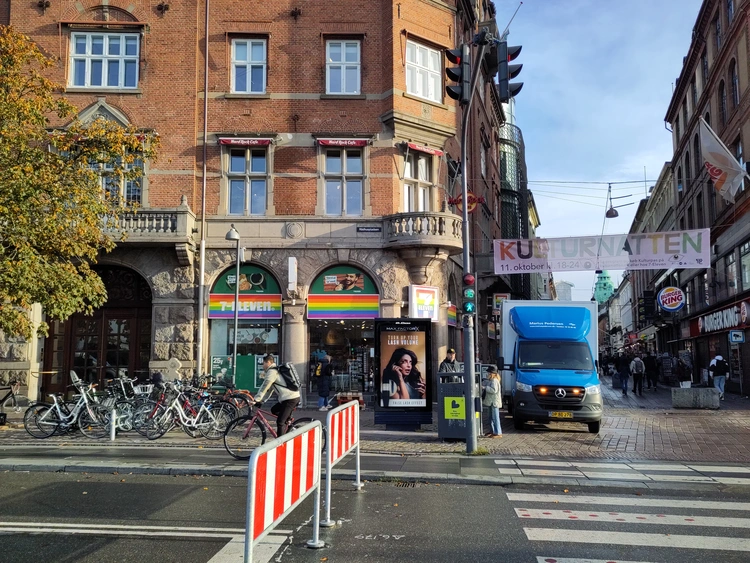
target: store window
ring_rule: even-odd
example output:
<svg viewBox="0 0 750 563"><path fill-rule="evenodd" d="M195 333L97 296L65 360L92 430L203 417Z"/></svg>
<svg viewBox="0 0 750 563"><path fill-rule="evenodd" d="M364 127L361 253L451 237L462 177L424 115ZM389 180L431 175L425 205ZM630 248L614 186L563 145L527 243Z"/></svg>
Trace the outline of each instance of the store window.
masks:
<svg viewBox="0 0 750 563"><path fill-rule="evenodd" d="M209 349L211 374L217 378L231 378L234 374L234 383L239 388L255 391L262 382L260 377L263 355L270 354L281 357L281 321L282 311L280 286L271 273L265 269L251 264L241 265L239 280L238 324L237 337L237 365L236 376L232 364L235 339L234 329L236 268L230 268L219 277L210 292L208 313L210 337Z"/></svg>
<svg viewBox="0 0 750 563"><path fill-rule="evenodd" d="M374 328L373 319L379 316L379 293L377 287L370 276L355 266L340 265L329 268L316 277L308 291L308 314L310 341L310 365L312 370L316 363L326 355L330 356L333 367L332 393L372 391L372 355L374 351Z"/></svg>
<svg viewBox="0 0 750 563"><path fill-rule="evenodd" d="M733 252L725 257L725 270L728 295L735 295L737 292L737 266L734 252Z"/></svg>
<svg viewBox="0 0 750 563"><path fill-rule="evenodd" d="M740 249L740 265L742 281L742 291L750 289L750 241L743 244Z"/></svg>

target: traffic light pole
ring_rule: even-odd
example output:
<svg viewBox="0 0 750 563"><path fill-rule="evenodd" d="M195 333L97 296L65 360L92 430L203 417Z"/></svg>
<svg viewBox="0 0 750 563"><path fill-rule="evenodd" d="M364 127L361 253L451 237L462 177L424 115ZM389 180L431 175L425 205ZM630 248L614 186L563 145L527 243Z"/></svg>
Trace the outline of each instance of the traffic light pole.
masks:
<svg viewBox="0 0 750 563"><path fill-rule="evenodd" d="M463 107L460 144L461 148L462 178L462 206L463 268L464 275L471 273L470 240L470 229L468 209L468 172L467 141L470 112L486 47L486 42L480 42L479 51L473 65L470 92L467 105ZM464 368L466 429L466 451L470 454L475 452L477 448L477 438L476 423L474 366L475 362L475 338L474 334L475 326L475 313L464 316L463 330L464 334Z"/></svg>

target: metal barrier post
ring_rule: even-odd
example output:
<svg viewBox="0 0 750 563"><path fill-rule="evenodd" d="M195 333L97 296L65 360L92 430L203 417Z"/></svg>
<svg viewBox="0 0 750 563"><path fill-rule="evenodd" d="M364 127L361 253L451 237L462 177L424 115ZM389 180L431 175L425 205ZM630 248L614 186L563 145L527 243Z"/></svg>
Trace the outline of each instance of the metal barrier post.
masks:
<svg viewBox="0 0 750 563"><path fill-rule="evenodd" d="M326 456L326 480L325 495L326 515L324 520L319 523L321 527L331 527L336 524L331 518L331 507L332 467L356 447L356 470L354 486L359 490L363 485L360 479L360 441L359 404L356 400L344 404L328 412L326 420L327 441Z"/></svg>
<svg viewBox="0 0 750 563"><path fill-rule="evenodd" d="M112 410L110 426L110 441L115 441L116 432L117 416L117 412L115 408L112 409Z"/></svg>

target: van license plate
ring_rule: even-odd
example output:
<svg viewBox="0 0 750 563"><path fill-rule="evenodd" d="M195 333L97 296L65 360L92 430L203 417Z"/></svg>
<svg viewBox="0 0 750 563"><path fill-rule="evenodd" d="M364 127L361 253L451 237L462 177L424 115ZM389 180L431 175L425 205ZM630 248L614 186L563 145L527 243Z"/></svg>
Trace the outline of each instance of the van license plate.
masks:
<svg viewBox="0 0 750 563"><path fill-rule="evenodd" d="M572 419L573 417L573 413L569 412L550 412L550 417L555 418L568 418Z"/></svg>

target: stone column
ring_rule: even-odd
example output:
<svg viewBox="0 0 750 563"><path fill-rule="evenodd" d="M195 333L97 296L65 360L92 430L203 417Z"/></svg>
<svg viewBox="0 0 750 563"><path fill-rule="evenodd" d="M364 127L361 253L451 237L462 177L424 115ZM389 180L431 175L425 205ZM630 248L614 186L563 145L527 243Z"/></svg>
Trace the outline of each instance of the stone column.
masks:
<svg viewBox="0 0 750 563"><path fill-rule="evenodd" d="M294 306L289 300L283 303L282 351L283 349L282 362L290 362L294 364L300 377L302 385L301 394L301 406L306 408L309 373L308 365L309 359L309 337L305 315L305 303L298 300Z"/></svg>

